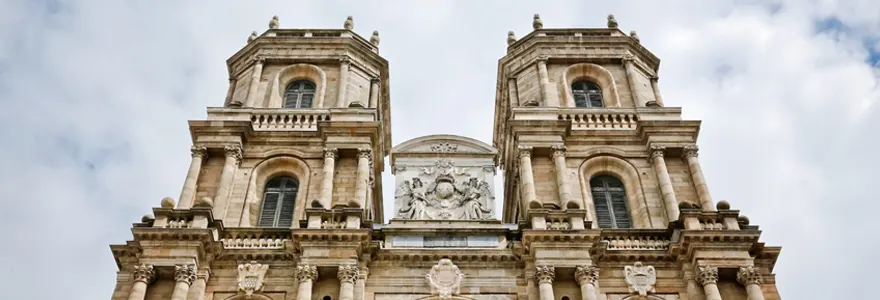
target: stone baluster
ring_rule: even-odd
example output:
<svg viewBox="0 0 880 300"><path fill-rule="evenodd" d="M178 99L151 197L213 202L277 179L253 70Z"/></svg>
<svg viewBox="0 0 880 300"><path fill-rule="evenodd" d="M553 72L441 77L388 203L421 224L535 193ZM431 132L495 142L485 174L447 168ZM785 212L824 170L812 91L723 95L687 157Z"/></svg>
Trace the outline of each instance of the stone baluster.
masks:
<svg viewBox="0 0 880 300"><path fill-rule="evenodd" d="M660 188L665 205L669 223L670 222L678 220L679 214L678 204L664 158L665 147L661 146L652 146L650 150L650 159L659 182Z"/></svg>
<svg viewBox="0 0 880 300"><path fill-rule="evenodd" d="M559 107L559 102L556 91L552 85L551 85L547 68L548 56L541 56L537 58L538 73L539 71L540 87L541 91L543 100L543 106L550 107Z"/></svg>
<svg viewBox="0 0 880 300"><path fill-rule="evenodd" d="M763 292L761 288L762 280L759 268L752 266L744 266L739 268L737 275L737 281L741 284L745 286L748 298L748 300L764 300Z"/></svg>
<svg viewBox="0 0 880 300"><path fill-rule="evenodd" d="M567 208L569 202L573 201L569 187L566 178L566 173L567 169L566 164L566 149L564 145L555 145L551 147L551 158L553 161L556 174L557 188L559 195L560 207ZM579 206L582 204L578 203L576 204Z"/></svg>
<svg viewBox="0 0 880 300"><path fill-rule="evenodd" d="M216 191L214 213L215 218L222 220L225 216L228 205L228 198L237 168L241 162L242 156L242 150L241 146L236 144L237 145L227 145L224 149L226 157L224 166L221 172L220 181Z"/></svg>
<svg viewBox="0 0 880 300"><path fill-rule="evenodd" d="M379 77L372 77L371 82L369 104L368 104L370 108L378 108L378 104L381 86L380 88L380 81Z"/></svg>
<svg viewBox="0 0 880 300"><path fill-rule="evenodd" d="M540 300L555 300L552 283L555 277L555 267L543 265L544 266L537 266L535 276L539 286L539 290Z"/></svg>
<svg viewBox="0 0 880 300"><path fill-rule="evenodd" d="M368 188L372 162L372 150L369 148L359 148L358 152L357 179L355 187L355 200L351 205L358 208L365 208L366 197Z"/></svg>
<svg viewBox="0 0 880 300"><path fill-rule="evenodd" d="M697 194L700 202L701 210L706 212L715 211L715 206L710 194L709 190L702 172L698 158L698 147L695 145L688 145L683 148L682 154L687 161L693 182L696 188Z"/></svg>
<svg viewBox="0 0 880 300"><path fill-rule="evenodd" d="M148 286L156 277L156 273L154 269L153 265L142 264L134 266L133 275L134 281L132 285L131 291L129 295L128 300L144 300L146 292Z"/></svg>
<svg viewBox="0 0 880 300"><path fill-rule="evenodd" d="M580 286L582 298L584 300L597 300L598 298L596 291L596 284L598 277L599 268L594 266L588 265L583 266L577 266L575 270L575 278L577 282Z"/></svg>
<svg viewBox="0 0 880 300"><path fill-rule="evenodd" d="M188 295L186 299L189 300L203 300L205 296L206 286L208 280L210 275L210 270L207 268L202 268L197 274L196 280L194 282L191 287Z"/></svg>
<svg viewBox="0 0 880 300"><path fill-rule="evenodd" d="M175 268L174 278L176 283L171 296L171 300L186 300L190 287L196 279L197 275L195 265L176 265Z"/></svg>
<svg viewBox="0 0 880 300"><path fill-rule="evenodd" d="M354 265L342 265L338 267L338 271L337 275L340 282L339 295L339 300L354 300L354 283L358 276L358 267Z"/></svg>
<svg viewBox="0 0 880 300"><path fill-rule="evenodd" d="M355 300L363 300L365 291L365 284L368 276L369 270L367 267L364 267L359 269L358 275L357 279L355 283L354 294Z"/></svg>
<svg viewBox="0 0 880 300"><path fill-rule="evenodd" d="M302 266L297 266L296 273L299 284L297 295L297 300L311 300L312 294L312 288L314 281L316 281L318 277L317 268L314 266L304 265L300 265Z"/></svg>
<svg viewBox="0 0 880 300"><path fill-rule="evenodd" d="M245 106L250 107L255 107L258 95L257 89L258 89L263 69L263 66L265 62L265 58L257 56L252 59L254 63L251 76L251 80L248 92Z"/></svg>
<svg viewBox="0 0 880 300"><path fill-rule="evenodd" d="M696 279L697 283L703 287L706 300L722 300L720 293L717 286L718 276L718 271L717 267L709 266L701 266L697 267L696 274Z"/></svg>
<svg viewBox="0 0 880 300"><path fill-rule="evenodd" d="M642 107L646 104L639 98L636 84L634 78L636 71L634 68L634 55L628 54L623 57L622 61L624 65L625 71L625 75L628 82L628 87L630 91L633 102L636 107Z"/></svg>
<svg viewBox="0 0 880 300"><path fill-rule="evenodd" d="M322 208L326 209L330 209L331 207L335 169L335 162L338 157L338 150L335 148L324 148L324 157L323 174L319 202Z"/></svg>
<svg viewBox="0 0 880 300"><path fill-rule="evenodd" d="M202 145L192 145L191 150L192 160L182 189L178 204L178 208L185 209L191 208L193 204L197 181L204 158L207 156L207 148Z"/></svg>
<svg viewBox="0 0 880 300"><path fill-rule="evenodd" d="M350 58L346 57L339 58L340 65L339 84L338 89L337 107L347 107L346 90L347 88L350 63Z"/></svg>
<svg viewBox="0 0 880 300"><path fill-rule="evenodd" d="M521 146L518 148L520 163L519 168L520 170L522 206L521 208L524 213L524 216L528 216L529 204L537 199L534 183L534 177L532 169L531 157L533 148L528 146Z"/></svg>
<svg viewBox="0 0 880 300"><path fill-rule="evenodd" d="M664 106L661 94L659 90L658 83L659 78L656 76L652 76L651 79L651 84L653 92L655 97L655 101L661 106Z"/></svg>

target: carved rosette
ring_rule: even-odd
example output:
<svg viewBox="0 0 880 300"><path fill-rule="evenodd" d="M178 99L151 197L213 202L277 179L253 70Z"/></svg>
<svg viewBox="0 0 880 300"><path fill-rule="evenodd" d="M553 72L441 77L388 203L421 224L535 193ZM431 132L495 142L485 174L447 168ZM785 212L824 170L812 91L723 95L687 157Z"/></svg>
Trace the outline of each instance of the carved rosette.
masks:
<svg viewBox="0 0 880 300"><path fill-rule="evenodd" d="M134 281L138 281L143 282L148 284L152 282L156 277L156 273L153 265L141 264L139 265L135 265L133 272Z"/></svg>
<svg viewBox="0 0 880 300"><path fill-rule="evenodd" d="M460 271L458 267L451 262L451 260L444 258L439 261L437 265L433 266L430 272L425 275L426 280L430 287L432 295L437 295L441 298L445 299L460 294L460 289L461 283L464 278L464 274Z"/></svg>
<svg viewBox="0 0 880 300"><path fill-rule="evenodd" d="M653 162L654 159L659 158L663 158L665 153L666 147L664 146L658 146L654 145L656 146L651 146L649 150L649 160Z"/></svg>
<svg viewBox="0 0 880 300"><path fill-rule="evenodd" d="M553 145L555 146L551 146L551 158L556 159L554 158L561 157L565 157L566 149L567 148L563 145Z"/></svg>
<svg viewBox="0 0 880 300"><path fill-rule="evenodd" d="M454 144L446 143L437 143L439 144L432 145L430 148L431 151L436 152L449 152L447 153L456 152L458 149L458 145Z"/></svg>
<svg viewBox="0 0 880 300"><path fill-rule="evenodd" d="M236 162L237 165L241 163L242 157L242 149L240 145L235 144L233 145L226 145L224 148L225 153L227 158L233 158L237 161Z"/></svg>
<svg viewBox="0 0 880 300"><path fill-rule="evenodd" d="M338 158L338 149L336 148L324 148L323 150L324 154L324 158L334 159L334 160Z"/></svg>
<svg viewBox="0 0 880 300"><path fill-rule="evenodd" d="M685 147L684 145L682 152L682 156L686 158L691 157L698 157L698 150L699 150L698 146L694 145L686 145Z"/></svg>
<svg viewBox="0 0 880 300"><path fill-rule="evenodd" d="M555 267L553 266L541 265L543 266L537 266L536 269L535 277L539 284L547 283L551 284L555 278Z"/></svg>
<svg viewBox="0 0 880 300"><path fill-rule="evenodd" d="M755 284L759 285L762 284L762 280L759 268L754 266L744 266L740 267L737 273L737 281L741 284L745 286L751 284Z"/></svg>
<svg viewBox="0 0 880 300"><path fill-rule="evenodd" d="M595 266L589 265L585 265L583 266L577 266L575 270L574 276L579 285L591 284L595 286L596 281L598 280L598 276L599 268Z"/></svg>
<svg viewBox="0 0 880 300"><path fill-rule="evenodd" d="M716 284L718 280L718 271L717 267L709 266L701 266L696 268L696 275L695 280L702 286L709 284Z"/></svg>
<svg viewBox="0 0 880 300"><path fill-rule="evenodd" d="M337 277L341 283L346 283L344 282L352 283L358 278L359 270L356 265L342 265L338 267Z"/></svg>
<svg viewBox="0 0 880 300"><path fill-rule="evenodd" d="M649 293L655 293L656 275L656 269L652 266L646 266L639 262L635 262L634 266L625 266L624 270L625 272L625 280L631 292L637 293L641 296L645 296Z"/></svg>
<svg viewBox="0 0 880 300"><path fill-rule="evenodd" d="M269 267L269 264L260 264L255 261L252 261L246 264L242 264L238 266L238 291L250 296L262 289L265 275Z"/></svg>
<svg viewBox="0 0 880 300"><path fill-rule="evenodd" d="M191 146L191 154L194 159L196 157L203 158L207 157L207 147L203 145L195 145Z"/></svg>
<svg viewBox="0 0 880 300"><path fill-rule="evenodd" d="M533 151L533 147L529 146L519 146L518 149L519 152L518 153L519 158L527 157L531 157Z"/></svg>
<svg viewBox="0 0 880 300"><path fill-rule="evenodd" d="M297 278L300 282L309 281L316 281L318 278L317 268L314 266L305 265L301 265L296 267L296 274Z"/></svg>
<svg viewBox="0 0 880 300"><path fill-rule="evenodd" d="M191 285L197 278L197 274L196 270L195 265L190 264L188 265L176 265L175 270L174 277L176 282L184 282L188 285Z"/></svg>

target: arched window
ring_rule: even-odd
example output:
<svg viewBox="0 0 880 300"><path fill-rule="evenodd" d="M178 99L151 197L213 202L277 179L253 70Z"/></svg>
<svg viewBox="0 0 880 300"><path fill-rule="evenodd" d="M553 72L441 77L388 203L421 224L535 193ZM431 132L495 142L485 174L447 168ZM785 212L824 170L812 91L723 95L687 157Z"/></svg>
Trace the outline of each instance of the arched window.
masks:
<svg viewBox="0 0 880 300"><path fill-rule="evenodd" d="M284 108L312 108L312 102L315 96L316 87L315 84L307 80L297 80L287 86L284 96Z"/></svg>
<svg viewBox="0 0 880 300"><path fill-rule="evenodd" d="M602 91L595 83L588 81L578 81L572 84L572 91L575 101L575 107L598 108L603 107Z"/></svg>
<svg viewBox="0 0 880 300"><path fill-rule="evenodd" d="M591 193L595 206L598 226L601 228L631 228L631 221L627 205L624 186L621 181L614 177L605 175L593 177L590 181Z"/></svg>
<svg viewBox="0 0 880 300"><path fill-rule="evenodd" d="M268 181L265 187L263 201L258 226L263 227L280 227L287 228L291 227L293 219L296 198L298 190L299 183L295 178L283 176L281 177L276 177Z"/></svg>

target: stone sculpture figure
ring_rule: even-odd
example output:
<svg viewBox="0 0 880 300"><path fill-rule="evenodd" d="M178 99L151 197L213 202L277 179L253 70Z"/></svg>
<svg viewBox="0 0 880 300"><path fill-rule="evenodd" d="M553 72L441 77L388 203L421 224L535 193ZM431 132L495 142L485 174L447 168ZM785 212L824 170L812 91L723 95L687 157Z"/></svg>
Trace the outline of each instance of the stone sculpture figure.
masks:
<svg viewBox="0 0 880 300"><path fill-rule="evenodd" d="M460 271L458 267L452 263L450 259L444 258L439 261L437 265L433 266L430 272L425 275L426 280L430 287L432 295L437 295L441 298L445 299L460 294L460 289L461 283L464 278L464 274Z"/></svg>
<svg viewBox="0 0 880 300"><path fill-rule="evenodd" d="M404 203L403 207L399 209L398 213L402 218L409 219L426 219L428 218L425 212L427 201L425 197L425 187L419 178L413 178L412 184L408 181L404 181L398 188L395 194L395 198L403 198L407 199Z"/></svg>

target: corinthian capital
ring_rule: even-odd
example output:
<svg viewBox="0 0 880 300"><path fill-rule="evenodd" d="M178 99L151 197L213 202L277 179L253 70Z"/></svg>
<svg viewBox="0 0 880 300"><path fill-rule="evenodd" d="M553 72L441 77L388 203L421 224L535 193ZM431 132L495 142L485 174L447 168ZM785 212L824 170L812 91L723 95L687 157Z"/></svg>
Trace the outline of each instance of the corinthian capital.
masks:
<svg viewBox="0 0 880 300"><path fill-rule="evenodd" d="M702 286L709 284L716 284L718 280L718 271L717 267L709 266L701 266L696 268L696 281Z"/></svg>
<svg viewBox="0 0 880 300"><path fill-rule="evenodd" d="M265 63L266 58L263 56L259 55L255 55L250 59L255 63L261 64Z"/></svg>
<svg viewBox="0 0 880 300"><path fill-rule="evenodd" d="M242 150L241 146L237 144L232 144L234 145L226 145L224 148L225 153L228 158L233 158L236 160L236 164L240 164L240 163L242 159Z"/></svg>
<svg viewBox="0 0 880 300"><path fill-rule="evenodd" d="M622 58L622 60L624 63L628 63L633 61L635 59L633 54L625 54Z"/></svg>
<svg viewBox="0 0 880 300"><path fill-rule="evenodd" d="M588 265L583 266L577 266L575 270L574 276L579 285L591 284L595 285L598 278L599 267Z"/></svg>
<svg viewBox="0 0 880 300"><path fill-rule="evenodd" d="M197 279L197 274L196 270L195 265L190 264L190 265L175 265L175 271L174 275L175 281L180 282L184 282L190 285Z"/></svg>
<svg viewBox="0 0 880 300"><path fill-rule="evenodd" d="M533 149L533 147L529 146L519 146L518 149L518 155L520 158L525 157L531 157Z"/></svg>
<svg viewBox="0 0 880 300"><path fill-rule="evenodd" d="M762 284L762 280L759 268L754 266L744 266L740 267L737 273L737 281L744 286L750 284L758 284L758 285Z"/></svg>
<svg viewBox="0 0 880 300"><path fill-rule="evenodd" d="M192 146L191 147L191 153L192 157L206 158L207 154L207 147L203 145L194 145Z"/></svg>
<svg viewBox="0 0 880 300"><path fill-rule="evenodd" d="M664 157L664 156L666 148L667 147L663 146L654 145L650 147L649 152L650 153L649 157L652 161L657 158L661 158Z"/></svg>
<svg viewBox="0 0 880 300"><path fill-rule="evenodd" d="M337 159L338 157L338 149L336 148L325 148L323 149L324 153L324 158Z"/></svg>
<svg viewBox="0 0 880 300"><path fill-rule="evenodd" d="M682 156L686 158L689 157L697 157L699 148L695 145L686 145L685 147L684 145L682 152Z"/></svg>
<svg viewBox="0 0 880 300"><path fill-rule="evenodd" d="M301 265L296 267L296 276L300 282L307 281L316 281L318 277L317 268L314 266L305 265Z"/></svg>
<svg viewBox="0 0 880 300"><path fill-rule="evenodd" d="M369 148L361 148L357 149L358 154L358 158L366 158L372 160L372 150Z"/></svg>
<svg viewBox="0 0 880 300"><path fill-rule="evenodd" d="M535 276L539 283L552 283L555 278L555 267L553 266L541 265L543 266L537 266Z"/></svg>
<svg viewBox="0 0 880 300"><path fill-rule="evenodd" d="M338 61L341 63L339 64L345 65L349 64L351 60L350 59L348 56L342 56L338 58Z"/></svg>
<svg viewBox="0 0 880 300"><path fill-rule="evenodd" d="M359 268L355 265L341 265L338 269L337 277L341 283L348 282L354 282L357 278L359 274Z"/></svg>
<svg viewBox="0 0 880 300"><path fill-rule="evenodd" d="M553 145L555 146L551 146L551 158L561 157L565 157L566 149L567 148L563 145Z"/></svg>
<svg viewBox="0 0 880 300"><path fill-rule="evenodd" d="M537 61L541 63L545 63L549 60L549 56L547 55L542 55L538 57L537 56Z"/></svg>
<svg viewBox="0 0 880 300"><path fill-rule="evenodd" d="M133 275L135 281L140 281L148 284L156 278L156 274L153 265L142 264L134 266Z"/></svg>

